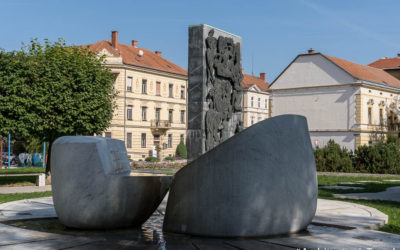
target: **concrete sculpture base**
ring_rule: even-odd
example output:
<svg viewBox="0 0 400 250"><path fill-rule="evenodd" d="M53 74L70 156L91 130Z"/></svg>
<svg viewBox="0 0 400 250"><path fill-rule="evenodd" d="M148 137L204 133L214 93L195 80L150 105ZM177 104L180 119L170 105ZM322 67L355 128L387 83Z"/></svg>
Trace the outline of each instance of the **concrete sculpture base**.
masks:
<svg viewBox="0 0 400 250"><path fill-rule="evenodd" d="M171 186L163 227L164 231L168 232L217 237L252 237L291 233L304 229L311 221L315 214L317 202L317 182L315 162L305 117L292 115L285 115L268 119L258 123L243 131L224 142L178 171Z"/></svg>
<svg viewBox="0 0 400 250"><path fill-rule="evenodd" d="M53 145L51 162L52 172L52 183L53 199L56 211L60 221L65 225L69 227L85 229L106 229L139 226L148 219L158 206L164 197L172 180L171 176L130 176L130 168L124 143L118 140L95 137L72 136L58 138Z"/></svg>

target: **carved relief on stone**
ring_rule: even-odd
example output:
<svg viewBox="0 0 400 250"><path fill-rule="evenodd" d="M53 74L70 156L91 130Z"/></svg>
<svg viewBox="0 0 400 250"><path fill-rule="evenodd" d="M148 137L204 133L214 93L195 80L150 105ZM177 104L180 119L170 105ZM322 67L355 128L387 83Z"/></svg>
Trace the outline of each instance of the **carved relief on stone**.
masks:
<svg viewBox="0 0 400 250"><path fill-rule="evenodd" d="M238 132L242 129L242 125L240 119L232 119L235 113L241 112L242 88L241 84L243 77L241 66L240 43L234 43L233 38L220 36L217 38L214 37L214 30L211 29L206 40L206 56L207 78L207 93L206 100L209 109L206 113L205 123L206 131L206 151L210 150L221 142L228 138L233 134Z"/></svg>

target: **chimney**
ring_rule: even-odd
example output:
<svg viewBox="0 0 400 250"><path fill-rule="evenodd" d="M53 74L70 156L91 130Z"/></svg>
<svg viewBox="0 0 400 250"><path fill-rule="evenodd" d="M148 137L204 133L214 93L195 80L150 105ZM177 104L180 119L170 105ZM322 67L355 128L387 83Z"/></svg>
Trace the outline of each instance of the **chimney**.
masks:
<svg viewBox="0 0 400 250"><path fill-rule="evenodd" d="M314 49L310 48L308 51L308 54L314 54L315 50L314 52Z"/></svg>
<svg viewBox="0 0 400 250"><path fill-rule="evenodd" d="M264 73L260 73L260 79L261 79L265 81L266 81L266 73L262 72Z"/></svg>
<svg viewBox="0 0 400 250"><path fill-rule="evenodd" d="M138 41L136 40L132 40L132 46L136 48L138 47Z"/></svg>
<svg viewBox="0 0 400 250"><path fill-rule="evenodd" d="M117 48L118 42L118 31L112 31L112 46L115 48Z"/></svg>
<svg viewBox="0 0 400 250"><path fill-rule="evenodd" d="M155 51L155 54L159 56L160 58L162 56L162 52L160 51Z"/></svg>
<svg viewBox="0 0 400 250"><path fill-rule="evenodd" d="M400 57L400 53L399 54L398 52L397 57Z"/></svg>

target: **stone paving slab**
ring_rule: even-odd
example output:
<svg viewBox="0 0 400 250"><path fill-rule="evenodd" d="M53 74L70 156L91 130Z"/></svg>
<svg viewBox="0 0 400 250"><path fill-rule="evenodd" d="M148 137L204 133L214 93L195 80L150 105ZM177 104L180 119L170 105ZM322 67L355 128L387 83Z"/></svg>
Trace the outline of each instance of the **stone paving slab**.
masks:
<svg viewBox="0 0 400 250"><path fill-rule="evenodd" d="M388 222L388 216L385 214L374 208L369 207L353 203L338 201L334 201L328 200L318 199L317 211L316 215L313 220L313 224L314 223L321 225L325 224L338 226L343 227L366 229L376 229Z"/></svg>
<svg viewBox="0 0 400 250"><path fill-rule="evenodd" d="M40 192L51 191L51 185L47 185L45 186L25 186L7 187L0 187L0 194L5 194L22 193L27 193Z"/></svg>
<svg viewBox="0 0 400 250"><path fill-rule="evenodd" d="M0 204L0 221L18 220L25 219L44 218L48 218L57 217L54 207L52 197L43 197L45 198L29 199L16 201Z"/></svg>
<svg viewBox="0 0 400 250"><path fill-rule="evenodd" d="M316 249L325 249L341 248L354 249L371 247L381 249L391 249L400 246L400 236L364 229L387 221L387 216L375 209L347 202L318 199L317 214L307 231L291 235L266 238L236 239L195 237L169 234L163 234L161 228L166 202L166 198L155 213L142 227L139 232L145 230L146 235L139 236L146 240L135 240L131 237L120 239L115 236L96 234L92 236L72 236L28 230L17 227L9 226L0 223L0 248L9 249L129 249L197 249L294 249L306 247ZM0 221L6 221L10 219L19 220L27 218L20 211L31 211L31 217L51 217L55 215L51 197L11 202L0 205L0 212L7 211L0 216ZM127 235L132 235L129 231Z"/></svg>
<svg viewBox="0 0 400 250"><path fill-rule="evenodd" d="M391 187L382 192L372 193L356 193L338 194L334 194L334 196L338 198L351 199L375 200L379 200L394 201L400 202L400 186L396 186L398 187Z"/></svg>

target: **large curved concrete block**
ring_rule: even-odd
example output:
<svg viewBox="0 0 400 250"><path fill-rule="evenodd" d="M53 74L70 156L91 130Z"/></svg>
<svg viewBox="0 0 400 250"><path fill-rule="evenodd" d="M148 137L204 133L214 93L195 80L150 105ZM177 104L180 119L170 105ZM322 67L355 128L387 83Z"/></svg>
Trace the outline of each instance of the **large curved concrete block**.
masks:
<svg viewBox="0 0 400 250"><path fill-rule="evenodd" d="M314 157L305 117L293 115L285 115L268 119L252 126L229 139L183 168L177 173L171 186L163 227L165 232L181 233L204 236L227 237L244 237L263 236L290 233L304 229L311 221L315 214L317 202L317 181Z"/></svg>
<svg viewBox="0 0 400 250"><path fill-rule="evenodd" d="M172 180L171 176L130 176L130 169L124 142L117 140L98 137L66 136L58 139L53 143L51 160L52 174L52 183L53 199L56 211L60 221L65 225L69 227L87 229L108 229L135 226L139 226L148 219L158 206L165 195Z"/></svg>

